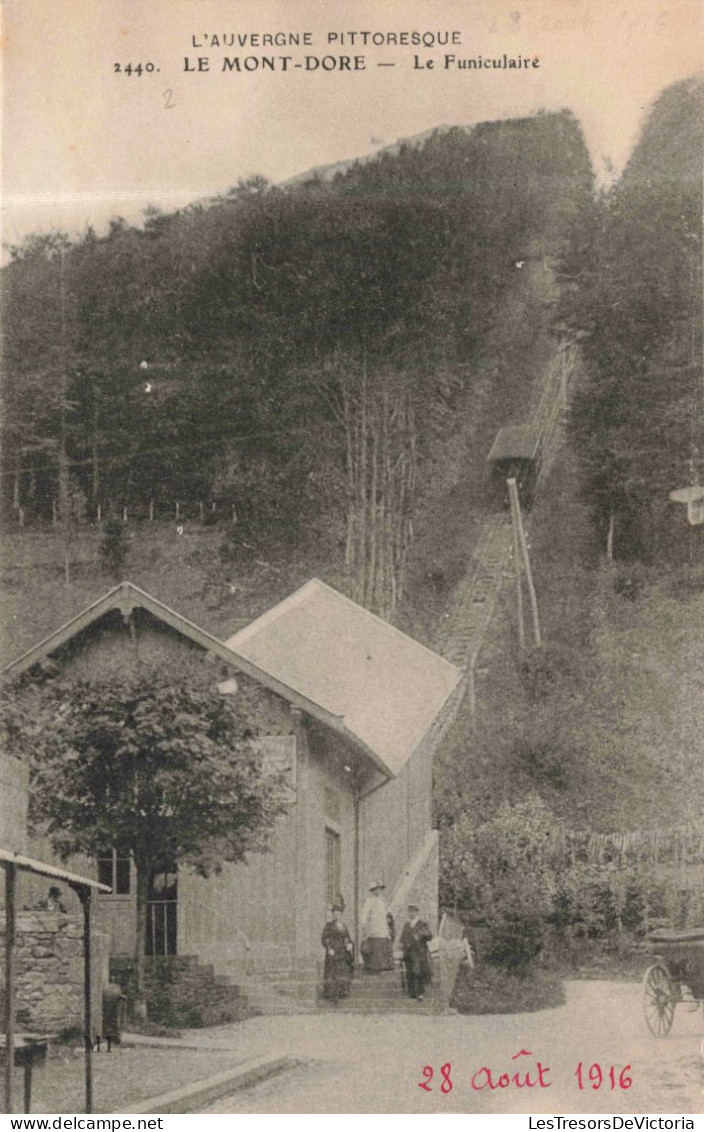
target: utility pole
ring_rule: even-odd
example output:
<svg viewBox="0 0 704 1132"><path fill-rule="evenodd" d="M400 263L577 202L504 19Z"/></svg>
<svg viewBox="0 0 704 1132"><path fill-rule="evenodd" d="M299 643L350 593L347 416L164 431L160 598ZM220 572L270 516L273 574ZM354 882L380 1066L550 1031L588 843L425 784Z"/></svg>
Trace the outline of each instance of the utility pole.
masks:
<svg viewBox="0 0 704 1132"><path fill-rule="evenodd" d="M71 499L69 467L67 449L67 423L68 371L64 274L64 249L63 242L60 251L60 274L59 278L61 322L61 370L62 378L60 390L60 429L58 447L58 480L59 514L62 530L64 565L64 579L67 587L70 583L71 533Z"/></svg>
<svg viewBox="0 0 704 1132"><path fill-rule="evenodd" d="M541 637L536 594L533 582L527 544L521 514L519 497L515 478L509 478L507 482L515 533L518 538L522 552L525 569L533 623L534 643L537 648L541 647Z"/></svg>
<svg viewBox="0 0 704 1132"><path fill-rule="evenodd" d="M520 547L518 531L518 515L517 498L511 490L510 485L516 481L508 480L513 540L513 553L516 588L519 637L519 645L521 654L525 651L525 634L522 585L521 578L521 568Z"/></svg>

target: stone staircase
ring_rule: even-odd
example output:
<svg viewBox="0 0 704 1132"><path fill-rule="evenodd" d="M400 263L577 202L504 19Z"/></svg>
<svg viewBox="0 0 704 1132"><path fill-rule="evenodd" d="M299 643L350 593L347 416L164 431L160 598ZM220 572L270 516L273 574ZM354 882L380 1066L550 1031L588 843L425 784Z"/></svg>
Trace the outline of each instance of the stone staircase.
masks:
<svg viewBox="0 0 704 1132"><path fill-rule="evenodd" d="M150 1021L167 1025L191 1027L215 1026L244 1018L248 1015L248 1003L239 982L226 975L216 974L212 965L200 962L196 955L147 957L145 964L145 980ZM132 958L114 957L110 961L110 978L121 986L129 1005L134 997L134 964Z"/></svg>
<svg viewBox="0 0 704 1132"><path fill-rule="evenodd" d="M436 956L433 960L433 978L422 1001L410 999L403 990L400 959L396 956L395 969L368 975L359 965L351 984L349 998L334 1003L322 996L322 967L317 973L298 971L292 968L268 972L266 978L249 976L240 980L240 989L250 1006L263 1013L283 1015L337 1012L362 1014L387 1013L447 1014L451 988L447 987L448 979L442 963ZM454 981L457 963L451 963L450 981Z"/></svg>
<svg viewBox="0 0 704 1132"><path fill-rule="evenodd" d="M264 974L246 976L240 979L241 989L251 1007L264 1014L295 1014L316 1012L318 990L321 979L315 970L290 968L268 971Z"/></svg>
<svg viewBox="0 0 704 1132"><path fill-rule="evenodd" d="M402 987L401 966L397 963L396 969L369 975L359 970L352 982L348 999L341 1000L336 1004L323 1001L325 1010L358 1014L385 1013L440 1014L448 1012L447 998L434 963L433 980L427 988L423 1001L408 998Z"/></svg>

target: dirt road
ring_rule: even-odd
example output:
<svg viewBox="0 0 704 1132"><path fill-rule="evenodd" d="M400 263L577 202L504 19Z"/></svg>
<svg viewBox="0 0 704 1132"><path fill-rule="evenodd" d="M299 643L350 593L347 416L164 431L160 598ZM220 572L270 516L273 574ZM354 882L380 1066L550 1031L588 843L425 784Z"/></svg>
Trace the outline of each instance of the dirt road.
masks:
<svg viewBox="0 0 704 1132"><path fill-rule="evenodd" d="M254 1054L269 1045L307 1060L307 1064L217 1102L205 1112L284 1113L472 1113L604 1113L699 1114L704 1108L699 1058L703 1031L701 1008L694 1014L679 1006L672 1032L667 1039L656 1039L647 1031L640 1007L640 987L629 983L577 982L568 984L568 1001L564 1007L529 1015L468 1017L459 1015L442 1017L328 1015L255 1019L245 1024ZM490 1089L487 1069L495 1086L504 1073L512 1080L508 1087ZM583 1068L583 1091L575 1074L580 1061ZM432 1081L423 1076L424 1065L434 1069ZM589 1068L598 1062L604 1080L598 1089L599 1072ZM515 1074L519 1082L534 1081L534 1087L516 1087ZM624 1069L623 1085L632 1080L630 1089L618 1087ZM430 1083L430 1091L418 1087L419 1082ZM611 1088L610 1071L613 1065L615 1088Z"/></svg>

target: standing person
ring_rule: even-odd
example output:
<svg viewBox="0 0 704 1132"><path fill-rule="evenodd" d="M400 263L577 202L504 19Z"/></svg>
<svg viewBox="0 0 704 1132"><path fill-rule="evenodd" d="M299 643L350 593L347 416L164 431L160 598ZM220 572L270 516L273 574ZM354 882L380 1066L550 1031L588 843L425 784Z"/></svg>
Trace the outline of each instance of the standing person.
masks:
<svg viewBox="0 0 704 1132"><path fill-rule="evenodd" d="M361 934L363 941L361 948L366 973L375 973L393 968L392 942L389 927L389 913L383 896L384 884L374 880L370 886L370 894L364 904L361 917Z"/></svg>
<svg viewBox="0 0 704 1132"><path fill-rule="evenodd" d="M347 927L342 918L343 909L340 905L341 901L335 901L332 910L333 918L326 924L322 934L322 944L325 949L324 974L324 997L335 1001L348 997L353 970L353 957L354 947Z"/></svg>
<svg viewBox="0 0 704 1132"><path fill-rule="evenodd" d="M420 919L418 906L410 903L407 910L409 918L404 926L400 940L406 972L406 987L408 996L422 1001L427 984L431 981L431 968L428 942L434 936L426 920Z"/></svg>
<svg viewBox="0 0 704 1132"><path fill-rule="evenodd" d="M327 905L326 914L326 922L332 921L333 916L333 909L339 909L343 914L345 910L345 901L342 894L337 894L332 902Z"/></svg>

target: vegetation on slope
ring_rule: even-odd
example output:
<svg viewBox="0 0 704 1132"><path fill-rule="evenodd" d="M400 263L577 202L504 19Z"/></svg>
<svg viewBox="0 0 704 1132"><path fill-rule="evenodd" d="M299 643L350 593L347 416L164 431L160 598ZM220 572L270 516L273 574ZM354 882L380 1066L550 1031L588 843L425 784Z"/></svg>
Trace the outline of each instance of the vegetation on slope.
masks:
<svg viewBox="0 0 704 1132"><path fill-rule="evenodd" d="M133 513L210 500L238 508L238 540L258 546L326 538L332 555L343 549L359 601L392 616L402 599L421 479L428 462L453 431L455 412L473 383L472 363L514 282L515 264L535 249L560 255L568 226L590 196L591 170L579 127L567 113L436 134L423 144L351 169L329 185L313 181L283 190L255 178L216 201L169 215L150 213L141 231L115 221L107 238L89 233L73 247L59 233L19 247L5 273L8 307L5 486L14 486L14 504L49 518L53 498L67 534L71 518L128 505Z"/></svg>
<svg viewBox="0 0 704 1132"><path fill-rule="evenodd" d="M702 364L702 156L704 152L704 81L693 79L668 88L657 100L623 176L589 218L581 242L575 242L564 269L567 284L565 314L570 325L583 331L588 380L578 396L574 414L574 440L585 470L585 488L600 535L605 544L611 522L614 557L647 559L667 551L673 530L674 509L668 501L668 492L704 478L704 389Z"/></svg>

